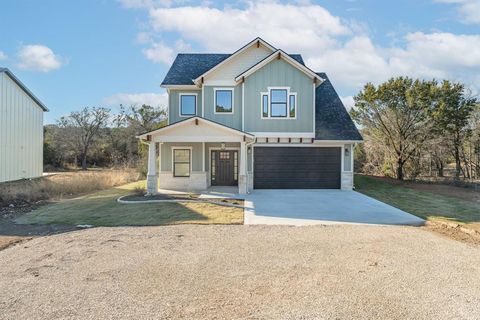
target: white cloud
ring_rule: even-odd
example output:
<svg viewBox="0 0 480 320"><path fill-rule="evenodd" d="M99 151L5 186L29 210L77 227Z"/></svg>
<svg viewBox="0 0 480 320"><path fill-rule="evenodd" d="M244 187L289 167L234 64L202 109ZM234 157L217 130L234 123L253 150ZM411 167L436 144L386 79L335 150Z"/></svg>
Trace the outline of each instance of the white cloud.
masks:
<svg viewBox="0 0 480 320"><path fill-rule="evenodd" d="M462 22L468 24L480 24L480 0L436 0L436 2L443 3L454 4L458 5L458 12L460 13Z"/></svg>
<svg viewBox="0 0 480 320"><path fill-rule="evenodd" d="M55 54L49 47L42 45L25 45L20 48L18 55L19 61L18 67L25 70L48 72L59 68L65 63L62 58Z"/></svg>
<svg viewBox="0 0 480 320"><path fill-rule="evenodd" d="M317 71L327 72L339 92L350 96L363 87L366 82L380 83L393 76L405 76L425 78L445 78L466 83L475 91L480 91L480 34L465 35L442 32L425 33L421 32L414 32L402 35L391 46L381 46L375 43L369 35L368 25L361 21L348 21L333 15L323 7L306 1L301 1L301 6L271 1L247 2L243 8L234 7L214 8L206 6L189 6L163 7L159 5L145 4L149 17L149 48L143 49L145 56L153 61L170 64L178 51L189 51L192 44L198 51L215 52L233 52L249 41L259 36L277 47L291 53L301 53L308 66ZM438 0L457 3L462 5L476 3L480 0ZM179 40L174 43L168 40L174 34Z"/></svg>
<svg viewBox="0 0 480 320"><path fill-rule="evenodd" d="M307 63L314 69L327 72L336 84L338 83L345 88L353 88L357 90L367 82L379 83L386 80L390 77L403 75L412 77L429 78L447 78L462 81L469 85L476 85L475 75L480 73L480 35L457 35L449 33L437 33L427 34L418 32L407 34L404 38L403 45L394 47L383 48L374 45L369 37L355 37L349 40L341 47L326 50L307 59Z"/></svg>
<svg viewBox="0 0 480 320"><path fill-rule="evenodd" d="M346 97L341 97L341 100L344 105L348 111L349 110L355 105L355 104L353 96L344 96Z"/></svg>
<svg viewBox="0 0 480 320"><path fill-rule="evenodd" d="M161 42L157 43L153 42L150 48L146 48L142 50L142 51L146 58L156 63L163 63L169 66L173 62L176 52L185 52L191 50L191 46L187 43L180 39L175 42L174 47L170 47Z"/></svg>
<svg viewBox="0 0 480 320"><path fill-rule="evenodd" d="M0 51L0 60L6 60L8 57L4 52Z"/></svg>
<svg viewBox="0 0 480 320"><path fill-rule="evenodd" d="M174 59L174 50L168 46L161 42L159 43L155 43L149 48L143 49L142 51L146 58L156 63L163 63L168 65L172 63Z"/></svg>
<svg viewBox="0 0 480 320"><path fill-rule="evenodd" d="M108 97L104 99L104 103L108 106L114 107L122 104L123 106L140 105L144 104L149 105L155 107L166 107L168 103L168 97L167 93L139 93L133 94L123 93L119 93Z"/></svg>
<svg viewBox="0 0 480 320"><path fill-rule="evenodd" d="M310 52L329 47L336 43L334 37L350 34L350 29L338 18L319 5L308 5L302 6L272 2L248 2L244 9L240 9L227 7L222 10L216 8L187 6L171 8L150 8L149 12L152 29L157 32L178 32L185 41L192 41L203 45L206 50L214 52L230 52L237 49L243 44L259 36L286 50L295 51L302 49Z"/></svg>

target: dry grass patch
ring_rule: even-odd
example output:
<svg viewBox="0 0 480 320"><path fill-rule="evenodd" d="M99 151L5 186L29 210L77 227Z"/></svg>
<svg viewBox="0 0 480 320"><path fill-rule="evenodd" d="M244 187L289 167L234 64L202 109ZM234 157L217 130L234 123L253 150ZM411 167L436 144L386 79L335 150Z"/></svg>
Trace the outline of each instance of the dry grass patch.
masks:
<svg viewBox="0 0 480 320"><path fill-rule="evenodd" d="M60 200L65 198L105 189L125 184L133 181L137 181L140 177L138 171L132 170L108 170L84 171L61 173L30 180L24 180L5 183L0 183L0 206L7 204L13 201L21 201L34 202L42 200Z"/></svg>
<svg viewBox="0 0 480 320"><path fill-rule="evenodd" d="M75 225L84 224L96 226L136 226L182 224L243 224L243 209L223 206L207 203L155 203L121 204L116 201L118 197L130 194L134 189L145 187L145 180L134 183L98 192L77 198L63 201L42 207L16 219L16 223L27 224L60 224Z"/></svg>

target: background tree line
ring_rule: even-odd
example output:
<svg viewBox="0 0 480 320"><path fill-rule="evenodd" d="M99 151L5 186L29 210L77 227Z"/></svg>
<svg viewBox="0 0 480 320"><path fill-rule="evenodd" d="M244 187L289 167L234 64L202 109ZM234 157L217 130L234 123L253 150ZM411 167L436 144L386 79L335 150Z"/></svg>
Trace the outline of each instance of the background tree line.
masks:
<svg viewBox="0 0 480 320"><path fill-rule="evenodd" d="M417 80L406 77L397 77L377 86L369 83L354 97L355 105L349 113L359 126L364 139L364 144L359 145L356 150L357 170L369 174L391 176L401 180L405 178L414 179L420 176L435 176L439 177L450 176L456 179L478 179L480 175L480 110L479 101L468 92L463 84L445 80L441 82L434 80Z"/></svg>
<svg viewBox="0 0 480 320"><path fill-rule="evenodd" d="M68 115L60 118L56 124L46 125L44 129L44 164L47 170L55 170L72 167L80 167L85 170L88 166L109 167L145 167L146 149L136 138L138 134L156 129L166 125L167 115L165 108L157 108L147 105L141 106L131 106L127 108L120 106L119 113L112 113L110 109L99 107L85 108L80 111L72 112Z"/></svg>

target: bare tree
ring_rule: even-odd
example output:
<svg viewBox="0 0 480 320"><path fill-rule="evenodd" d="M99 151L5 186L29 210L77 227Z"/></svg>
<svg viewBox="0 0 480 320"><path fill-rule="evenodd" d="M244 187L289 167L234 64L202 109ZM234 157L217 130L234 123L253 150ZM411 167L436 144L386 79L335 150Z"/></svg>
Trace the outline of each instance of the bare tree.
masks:
<svg viewBox="0 0 480 320"><path fill-rule="evenodd" d="M58 125L63 128L69 128L72 135L72 138L78 149L81 159L82 167L83 171L87 169L87 157L89 149L94 141L99 132L99 130L107 125L110 115L110 110L106 108L95 108L97 107L90 108L86 107L82 110L77 112L71 112L70 115L62 117L58 121Z"/></svg>

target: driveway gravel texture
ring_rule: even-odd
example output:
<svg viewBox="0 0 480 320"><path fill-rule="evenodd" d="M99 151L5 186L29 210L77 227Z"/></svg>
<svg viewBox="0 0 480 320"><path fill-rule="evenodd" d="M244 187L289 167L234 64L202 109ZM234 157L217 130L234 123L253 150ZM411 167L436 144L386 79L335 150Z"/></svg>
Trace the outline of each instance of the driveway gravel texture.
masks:
<svg viewBox="0 0 480 320"><path fill-rule="evenodd" d="M179 226L97 228L37 238L0 251L0 319L116 319L120 318L143 319L438 319L480 319L480 247L449 239L416 227L342 225L305 227L217 225L202 226L178 225Z"/></svg>

